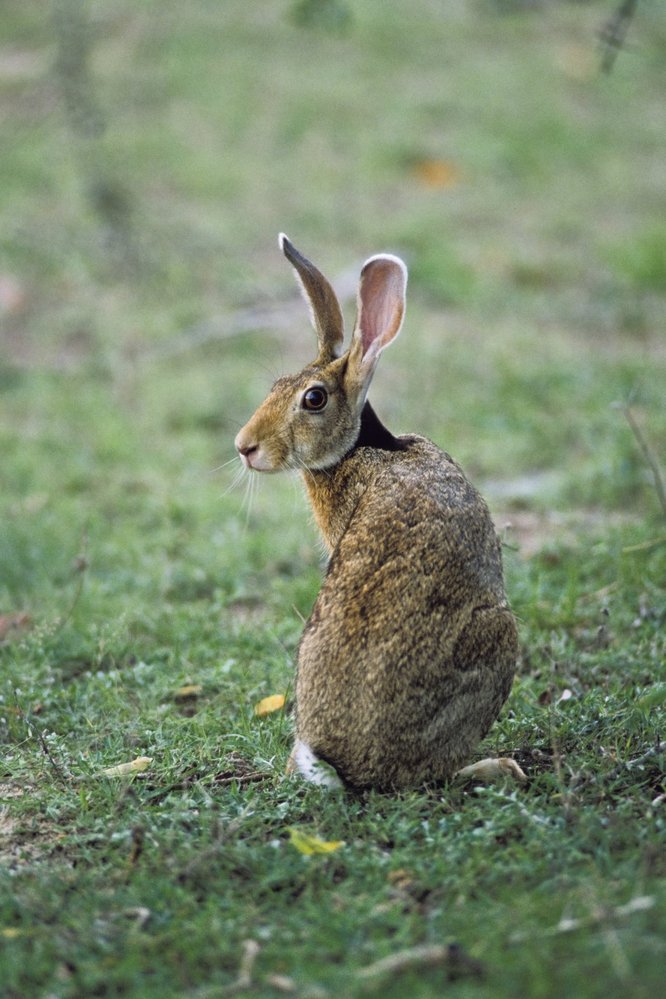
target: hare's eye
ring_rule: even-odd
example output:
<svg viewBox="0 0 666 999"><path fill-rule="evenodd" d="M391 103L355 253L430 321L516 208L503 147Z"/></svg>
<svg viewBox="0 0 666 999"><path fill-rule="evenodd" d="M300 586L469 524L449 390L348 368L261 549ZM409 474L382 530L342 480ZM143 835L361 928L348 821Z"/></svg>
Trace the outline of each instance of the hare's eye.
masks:
<svg viewBox="0 0 666 999"><path fill-rule="evenodd" d="M304 394L302 401L303 408L312 412L318 412L324 409L328 401L328 395L325 389L320 387L314 387L307 390Z"/></svg>

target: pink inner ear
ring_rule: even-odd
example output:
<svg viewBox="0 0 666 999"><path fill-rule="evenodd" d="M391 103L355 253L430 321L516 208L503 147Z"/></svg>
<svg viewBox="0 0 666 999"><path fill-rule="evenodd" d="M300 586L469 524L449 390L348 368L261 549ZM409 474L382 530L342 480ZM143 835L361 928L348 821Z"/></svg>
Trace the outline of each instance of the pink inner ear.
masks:
<svg viewBox="0 0 666 999"><path fill-rule="evenodd" d="M399 330L404 312L404 272L393 260L379 258L369 262L363 270L359 297L360 301L359 322L363 346L363 355L367 353L371 346L376 343L379 351L392 340Z"/></svg>

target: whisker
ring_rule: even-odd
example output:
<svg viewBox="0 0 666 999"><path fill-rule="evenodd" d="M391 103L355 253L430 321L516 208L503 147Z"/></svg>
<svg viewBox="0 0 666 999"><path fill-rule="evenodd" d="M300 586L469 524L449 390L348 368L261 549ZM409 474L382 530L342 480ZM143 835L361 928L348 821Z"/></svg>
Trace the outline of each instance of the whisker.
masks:
<svg viewBox="0 0 666 999"><path fill-rule="evenodd" d="M247 485L244 500L241 509L245 506L245 528L248 529L255 495L257 476L250 472L247 477Z"/></svg>
<svg viewBox="0 0 666 999"><path fill-rule="evenodd" d="M235 455L229 459L222 464L216 467L209 470L207 474L209 475L213 475L232 464L236 463L238 461L238 457L239 456Z"/></svg>
<svg viewBox="0 0 666 999"><path fill-rule="evenodd" d="M295 499L298 495L299 499L302 495L302 491L301 486L294 476L289 476ZM291 466L289 470L292 471L298 471L297 467Z"/></svg>
<svg viewBox="0 0 666 999"><path fill-rule="evenodd" d="M290 467L301 472L313 482L316 482L313 470L308 467L298 456L294 455L291 462ZM317 470L317 471L324 474L326 477L330 478L330 472L325 469Z"/></svg>
<svg viewBox="0 0 666 999"><path fill-rule="evenodd" d="M257 365L266 375L272 385L278 379L279 375L276 371L273 359L269 365L268 360L258 359Z"/></svg>
<svg viewBox="0 0 666 999"><path fill-rule="evenodd" d="M219 426L229 430L233 428L240 429L247 421L247 417L244 419L239 419L238 417L229 415L219 415Z"/></svg>
<svg viewBox="0 0 666 999"><path fill-rule="evenodd" d="M310 471L302 460L298 456L294 455L289 459L288 467L292 470L306 474L311 475Z"/></svg>
<svg viewBox="0 0 666 999"><path fill-rule="evenodd" d="M246 471L242 465L238 469L231 482L221 495L224 497L238 486L242 480L244 476Z"/></svg>

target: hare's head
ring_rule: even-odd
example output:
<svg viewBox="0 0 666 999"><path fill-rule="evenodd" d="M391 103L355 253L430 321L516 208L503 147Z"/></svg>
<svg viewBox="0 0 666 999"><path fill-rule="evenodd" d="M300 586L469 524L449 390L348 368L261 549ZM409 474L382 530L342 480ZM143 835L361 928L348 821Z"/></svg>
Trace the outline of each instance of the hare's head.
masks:
<svg viewBox="0 0 666 999"><path fill-rule="evenodd" d="M266 399L236 437L235 445L246 467L259 471L276 471L287 468L317 470L329 467L341 460L353 447L359 435L361 414L380 353L399 333L404 315L407 271L403 262L395 256L382 254L369 258L363 266L359 283L356 321L349 348L343 351L344 327L341 309L331 285L315 266L299 253L283 233L280 237L280 248L294 268L310 310L313 325L317 335L319 351L317 358L297 374L279 378Z"/></svg>

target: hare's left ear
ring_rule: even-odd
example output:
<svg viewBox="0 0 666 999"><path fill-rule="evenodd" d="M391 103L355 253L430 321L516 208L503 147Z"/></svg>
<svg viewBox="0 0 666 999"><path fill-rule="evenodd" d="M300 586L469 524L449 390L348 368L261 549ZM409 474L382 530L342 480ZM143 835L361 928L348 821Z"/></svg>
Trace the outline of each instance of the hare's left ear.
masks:
<svg viewBox="0 0 666 999"><path fill-rule="evenodd" d="M381 254L368 259L362 269L359 283L357 305L357 316L349 354L349 380L354 383L364 399L379 356L385 347L396 338L401 328L404 317L407 279L407 269L401 258L388 254Z"/></svg>
<svg viewBox="0 0 666 999"><path fill-rule="evenodd" d="M309 306L312 322L318 338L319 352L318 362L327 363L341 355L344 336L344 322L340 306L332 286L316 267L295 248L283 232L279 237L280 248L294 269L305 298Z"/></svg>

